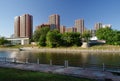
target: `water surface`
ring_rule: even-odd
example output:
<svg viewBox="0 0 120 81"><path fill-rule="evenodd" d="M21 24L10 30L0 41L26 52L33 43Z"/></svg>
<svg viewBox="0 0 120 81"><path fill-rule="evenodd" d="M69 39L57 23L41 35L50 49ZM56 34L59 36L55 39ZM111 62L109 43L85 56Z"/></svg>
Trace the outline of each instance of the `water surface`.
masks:
<svg viewBox="0 0 120 81"><path fill-rule="evenodd" d="M63 65L65 60L68 60L69 61L69 65L74 66L78 66L82 64L95 64L102 65L103 63L107 65L115 65L119 66L120 64L120 53L75 53L77 54L73 53L45 53L47 52L43 53L39 52L21 51L0 51L0 57L15 58L19 59L18 60L18 61L23 62L25 62L25 59L28 58L28 61L31 63L36 63L38 58L40 60L38 61L42 64L49 64L49 61L52 60L53 64L58 65Z"/></svg>

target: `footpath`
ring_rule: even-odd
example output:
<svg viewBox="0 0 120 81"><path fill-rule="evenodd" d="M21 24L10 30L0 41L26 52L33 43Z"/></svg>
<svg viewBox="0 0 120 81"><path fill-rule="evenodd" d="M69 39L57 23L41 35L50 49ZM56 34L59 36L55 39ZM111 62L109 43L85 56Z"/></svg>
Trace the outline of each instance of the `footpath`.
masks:
<svg viewBox="0 0 120 81"><path fill-rule="evenodd" d="M69 67L65 68L64 66L47 65L48 64L31 64L27 63L29 64L18 63L14 63L0 62L0 67L11 68L19 69L23 70L27 70L36 71L50 73L59 74L73 76L78 77L82 77L86 78L95 79L99 81L120 81L120 76L114 75L112 73L105 71L96 70L92 70L87 68L88 69L84 69L79 67Z"/></svg>

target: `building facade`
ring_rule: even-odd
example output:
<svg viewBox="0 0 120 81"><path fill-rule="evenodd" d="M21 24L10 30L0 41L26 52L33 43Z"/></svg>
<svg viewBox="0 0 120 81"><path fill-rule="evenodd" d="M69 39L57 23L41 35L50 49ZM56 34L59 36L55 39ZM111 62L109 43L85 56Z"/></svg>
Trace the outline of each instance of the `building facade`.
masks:
<svg viewBox="0 0 120 81"><path fill-rule="evenodd" d="M77 32L81 33L82 35L85 30L84 24L84 20L82 19L77 19L79 20L75 20L75 27L77 30Z"/></svg>
<svg viewBox="0 0 120 81"><path fill-rule="evenodd" d="M98 30L98 29L102 28L102 23L96 23L94 27L94 30Z"/></svg>
<svg viewBox="0 0 120 81"><path fill-rule="evenodd" d="M58 29L60 32L60 16L58 14L54 14L49 16L49 20L50 28L53 29Z"/></svg>
<svg viewBox="0 0 120 81"><path fill-rule="evenodd" d="M14 37L16 38L20 37L20 16L16 16L15 18L14 25Z"/></svg>
<svg viewBox="0 0 120 81"><path fill-rule="evenodd" d="M14 34L15 38L26 37L31 38L32 37L33 29L33 17L32 16L28 14L23 14L25 15L15 17L14 26L15 29L14 32L15 30Z"/></svg>
<svg viewBox="0 0 120 81"><path fill-rule="evenodd" d="M28 45L30 41L29 42L29 38L7 38L7 40L11 42L12 45Z"/></svg>
<svg viewBox="0 0 120 81"><path fill-rule="evenodd" d="M50 25L48 24L43 24L36 26L36 27L35 31L36 30L46 27L50 28Z"/></svg>
<svg viewBox="0 0 120 81"><path fill-rule="evenodd" d="M109 27L107 28L112 28L112 25L110 24L103 24L102 27L104 28Z"/></svg>
<svg viewBox="0 0 120 81"><path fill-rule="evenodd" d="M65 32L77 32L77 29L73 27L70 27L66 28Z"/></svg>
<svg viewBox="0 0 120 81"><path fill-rule="evenodd" d="M65 33L66 27L62 25L61 27L60 25L60 33Z"/></svg>

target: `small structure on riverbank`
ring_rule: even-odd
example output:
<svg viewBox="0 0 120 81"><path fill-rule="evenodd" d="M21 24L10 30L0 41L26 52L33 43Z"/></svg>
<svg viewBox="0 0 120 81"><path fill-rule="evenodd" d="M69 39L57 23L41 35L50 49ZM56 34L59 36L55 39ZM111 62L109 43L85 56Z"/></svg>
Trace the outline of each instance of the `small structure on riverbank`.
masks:
<svg viewBox="0 0 120 81"><path fill-rule="evenodd" d="M88 42L83 42L81 47L84 48L88 48L89 46Z"/></svg>
<svg viewBox="0 0 120 81"><path fill-rule="evenodd" d="M28 45L29 43L29 38L23 38L25 37L21 38L7 38L7 40L11 42L12 45L19 45L17 44L22 45Z"/></svg>

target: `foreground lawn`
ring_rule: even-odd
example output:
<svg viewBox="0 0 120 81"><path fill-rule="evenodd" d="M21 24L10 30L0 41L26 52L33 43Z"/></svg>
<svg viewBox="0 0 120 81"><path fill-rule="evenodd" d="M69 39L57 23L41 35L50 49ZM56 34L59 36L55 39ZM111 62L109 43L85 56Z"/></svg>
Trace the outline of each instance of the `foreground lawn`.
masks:
<svg viewBox="0 0 120 81"><path fill-rule="evenodd" d="M43 73L39 72L27 71L12 69L4 68L0 68L0 81L94 81L96 80L92 80L83 78L79 78L68 76L59 75L53 74Z"/></svg>

